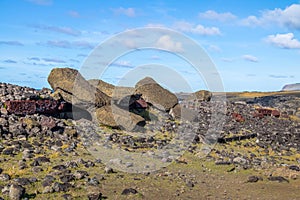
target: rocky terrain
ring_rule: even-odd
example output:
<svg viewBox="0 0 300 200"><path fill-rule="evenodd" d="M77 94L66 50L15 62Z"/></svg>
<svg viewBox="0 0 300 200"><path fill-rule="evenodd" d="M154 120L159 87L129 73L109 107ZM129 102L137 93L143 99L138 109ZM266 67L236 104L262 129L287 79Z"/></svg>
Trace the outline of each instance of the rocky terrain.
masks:
<svg viewBox="0 0 300 200"><path fill-rule="evenodd" d="M48 78L51 89L36 90L32 88L18 86L0 82L0 104L1 108L0 123L0 179L1 199L172 199L277 199L299 199L300 179L300 94L290 95L278 95L242 98L225 98L225 94L213 94L207 91L199 91L181 98L163 88L152 79L148 77L138 82L134 88L116 87L99 80L86 80L75 70L67 68L53 69ZM134 157L135 153L140 156L137 162ZM110 155L111 152L119 152L115 155Z"/></svg>

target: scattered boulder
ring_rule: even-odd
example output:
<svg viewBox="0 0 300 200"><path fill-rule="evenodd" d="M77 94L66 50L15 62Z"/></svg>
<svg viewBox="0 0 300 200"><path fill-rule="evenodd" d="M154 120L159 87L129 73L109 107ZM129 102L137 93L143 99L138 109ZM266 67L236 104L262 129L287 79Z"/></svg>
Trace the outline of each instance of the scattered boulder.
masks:
<svg viewBox="0 0 300 200"><path fill-rule="evenodd" d="M210 91L204 90L200 90L198 91L197 91L191 94L188 98L190 100L206 101L210 101L212 97L212 93Z"/></svg>
<svg viewBox="0 0 300 200"><path fill-rule="evenodd" d="M100 107L111 103L111 98L97 88L96 88L83 78L81 74L77 70L69 68L53 68L48 77L48 81L51 87L55 90L61 89L59 93L66 102L72 103L77 106L86 108L90 105L94 105Z"/></svg>
<svg viewBox="0 0 300 200"><path fill-rule="evenodd" d="M136 88L135 93L138 94L142 94L143 99L145 99L147 103L149 103L154 106L161 110L168 111L175 106L178 102L176 95L167 90L162 87L151 78L150 77L146 77L138 82L135 87Z"/></svg>
<svg viewBox="0 0 300 200"><path fill-rule="evenodd" d="M130 112L117 107L118 106L113 105L112 104L112 106L104 106L96 110L96 118L98 122L104 125L116 128L122 128L129 131L135 130L136 128L141 127L145 125L145 120L144 118L140 116Z"/></svg>

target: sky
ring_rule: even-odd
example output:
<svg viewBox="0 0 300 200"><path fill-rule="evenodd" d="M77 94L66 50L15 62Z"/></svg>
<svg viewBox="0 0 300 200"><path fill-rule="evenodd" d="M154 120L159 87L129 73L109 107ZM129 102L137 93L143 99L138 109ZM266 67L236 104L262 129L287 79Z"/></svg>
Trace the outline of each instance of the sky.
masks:
<svg viewBox="0 0 300 200"><path fill-rule="evenodd" d="M206 58L210 59L218 77L216 81L221 81L224 91L279 91L285 84L300 83L300 0L267 0L263 1L255 0L240 1L232 0L213 0L205 1L197 0L175 1L171 0L129 1L116 0L112 1L91 0L87 1L79 0L0 0L0 81L39 89L45 87L50 88L47 78L51 70L56 67L68 67L82 70L87 64L92 55L98 55L98 71L92 76L83 74L87 79L98 78L116 85L125 84L133 84L144 76L151 76L165 87L176 92L181 91L205 89L214 90L211 86L213 81L208 79L204 73L197 71L192 63L182 55L190 51L200 60ZM108 50L101 48L106 41L113 41L116 49L126 45L128 52L115 56L112 62L101 62L101 57L108 57ZM184 41L179 39L181 36L195 42L204 51L193 52L193 48L188 48ZM137 41L149 39L149 34L153 36L153 48L140 48ZM125 40L120 40L122 33L137 29L137 34L133 34ZM155 39L155 31L150 28L169 30ZM140 29L151 29L141 35ZM169 32L174 32L178 37L174 37Z"/></svg>

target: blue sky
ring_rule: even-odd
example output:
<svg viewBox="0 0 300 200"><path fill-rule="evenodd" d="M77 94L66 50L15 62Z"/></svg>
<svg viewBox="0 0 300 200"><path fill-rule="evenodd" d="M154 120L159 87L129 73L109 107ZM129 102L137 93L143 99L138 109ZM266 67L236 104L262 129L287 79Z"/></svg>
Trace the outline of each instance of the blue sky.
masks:
<svg viewBox="0 0 300 200"><path fill-rule="evenodd" d="M185 35L198 43L207 53L215 65L219 73L226 91L275 91L280 90L284 84L300 82L300 1L284 0L286 1L274 0L257 1L215 0L205 1L193 0L181 1L163 0L143 1L125 1L117 0L113 1L53 0L0 0L1 9L0 38L0 82L5 82L37 88L48 87L47 77L53 67L69 67L79 69L96 46L114 35L130 29L149 27L160 27L172 29ZM108 68L101 78L111 83L116 84L128 73L142 65L156 64L153 70L160 74L160 66L168 66L184 77L187 81L192 90L209 89L203 80L192 72L191 66L174 54L153 49L134 52L119 57ZM181 84L170 86L173 91L187 90ZM152 70L136 72L146 76ZM172 76L166 73L166 79L172 80Z"/></svg>

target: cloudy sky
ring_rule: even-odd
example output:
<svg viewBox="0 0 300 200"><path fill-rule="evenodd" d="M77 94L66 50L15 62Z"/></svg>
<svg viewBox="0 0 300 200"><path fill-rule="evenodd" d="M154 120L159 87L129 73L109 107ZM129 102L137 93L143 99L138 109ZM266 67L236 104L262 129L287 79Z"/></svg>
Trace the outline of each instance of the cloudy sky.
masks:
<svg viewBox="0 0 300 200"><path fill-rule="evenodd" d="M179 1L165 0L139 1L126 1L116 0L112 1L54 0L0 0L1 9L0 38L0 82L5 82L37 88L48 87L47 76L53 67L68 67L80 69L95 48L116 35L126 31L138 28L156 27L167 28L183 35L196 42L212 60L218 72L226 91L273 91L280 90L284 84L300 82L300 1L284 0L268 0L264 1L254 0L249 1L221 0L200 1L196 0ZM123 41L126 46L136 50L115 58L114 62L109 64L100 78L116 85L129 74L135 72L143 75L150 75L154 72L158 75L157 79L177 80L177 75L185 79L193 90L204 89L210 89L201 75L196 76L190 63L175 53L189 51L183 48L185 44L174 40L170 35L166 34L157 39L156 44L166 47L170 52L157 49L136 49L135 38L144 36L132 36L131 40ZM170 86L173 90L185 90L181 83ZM173 68L175 74L164 71L165 68ZM100 52L99 57L105 56L105 51Z"/></svg>

